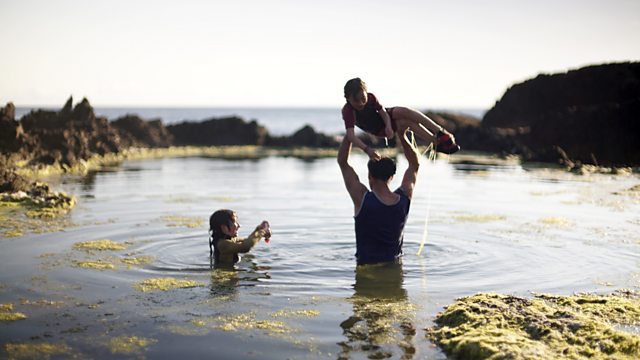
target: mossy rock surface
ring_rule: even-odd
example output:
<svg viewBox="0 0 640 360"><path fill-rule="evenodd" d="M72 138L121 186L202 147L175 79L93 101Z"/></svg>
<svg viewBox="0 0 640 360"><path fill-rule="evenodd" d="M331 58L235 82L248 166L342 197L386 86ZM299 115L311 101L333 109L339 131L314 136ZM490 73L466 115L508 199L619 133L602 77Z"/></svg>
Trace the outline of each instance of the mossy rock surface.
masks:
<svg viewBox="0 0 640 360"><path fill-rule="evenodd" d="M640 334L625 332L618 329L618 325L640 325L640 298L636 292L618 292L610 295L581 294L572 296L536 295L531 299L506 295L482 293L459 299L436 317L436 327L427 329L427 336L437 343L449 356L461 359L587 359L640 359Z"/></svg>

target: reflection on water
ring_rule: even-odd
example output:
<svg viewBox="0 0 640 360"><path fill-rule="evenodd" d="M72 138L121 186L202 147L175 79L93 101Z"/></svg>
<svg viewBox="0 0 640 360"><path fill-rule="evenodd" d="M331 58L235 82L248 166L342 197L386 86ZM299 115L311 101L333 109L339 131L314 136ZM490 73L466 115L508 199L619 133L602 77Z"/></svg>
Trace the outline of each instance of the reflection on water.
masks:
<svg viewBox="0 0 640 360"><path fill-rule="evenodd" d="M159 359L217 357L228 359L258 357L266 359L367 358L445 358L426 338L424 331L436 313L456 298L486 291L528 296L531 292L565 294L581 291L610 292L617 288L640 289L640 202L637 195L640 176L579 176L551 169L529 168L490 159L455 164L445 161L425 162L421 168L405 232L403 265L356 268L353 210L334 158L305 161L293 158L269 157L257 160L235 161L205 158L179 158L124 162L119 168L92 173L84 179L73 177L61 180L60 190L76 195L78 206L58 223L70 224L61 229L46 221L46 231L32 231L23 236L0 239L0 306L27 317L0 325L0 358L9 357L5 344L16 344L10 349L64 345L70 354L88 358L112 358L111 339L155 339L137 350L135 356ZM271 243L261 242L230 269L210 266L206 217L218 208L233 208L247 225L269 220L274 232ZM196 287L166 287L166 291L141 291L134 285L158 282L158 278L173 284L175 279ZM366 157L354 152L353 165L361 179L366 179ZM424 230L427 208L431 208L425 251L415 256ZM73 247L78 244L120 245L88 250ZM246 236L252 226L240 229L240 236ZM403 157L398 157L400 170L407 165ZM391 185L399 186L400 176Z"/></svg>
<svg viewBox="0 0 640 360"><path fill-rule="evenodd" d="M344 335L347 339L339 343L342 349L339 355L339 359L348 359L353 352L364 352L370 358L378 359L392 357L406 359L412 358L416 351L413 340L416 333L415 320L415 307L408 302L407 291L402 287L404 278L402 264L390 263L386 264L360 266L356 268L355 275L354 295L349 299L353 307L353 314L340 324Z"/></svg>

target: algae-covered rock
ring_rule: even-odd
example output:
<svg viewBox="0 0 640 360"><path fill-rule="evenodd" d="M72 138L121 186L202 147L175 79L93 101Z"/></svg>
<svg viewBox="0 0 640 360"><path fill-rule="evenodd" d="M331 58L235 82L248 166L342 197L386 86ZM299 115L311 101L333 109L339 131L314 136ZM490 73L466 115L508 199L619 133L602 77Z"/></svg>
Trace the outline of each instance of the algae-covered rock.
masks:
<svg viewBox="0 0 640 360"><path fill-rule="evenodd" d="M27 188L29 189L10 192L0 192L0 228L4 229L0 235L6 237L17 237L22 236L29 232L40 233L44 232L59 231L71 225L68 219L59 217L66 214L76 205L76 199L61 192L52 192L46 184L35 182Z"/></svg>
<svg viewBox="0 0 640 360"><path fill-rule="evenodd" d="M602 358L635 359L640 356L640 339L638 335L615 330L614 326L640 323L640 300L637 294L620 292L612 295L581 295L567 296L537 295L532 299L496 294L479 294L459 299L436 317L436 327L427 329L427 333L448 355L466 359L495 359Z"/></svg>

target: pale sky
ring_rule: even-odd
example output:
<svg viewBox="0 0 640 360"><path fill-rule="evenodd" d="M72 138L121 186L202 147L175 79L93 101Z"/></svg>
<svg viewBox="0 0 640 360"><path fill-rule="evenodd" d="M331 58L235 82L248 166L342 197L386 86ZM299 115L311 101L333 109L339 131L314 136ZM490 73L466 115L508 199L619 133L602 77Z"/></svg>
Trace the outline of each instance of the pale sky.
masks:
<svg viewBox="0 0 640 360"><path fill-rule="evenodd" d="M424 108L490 108L510 85L543 73L560 72L590 64L640 60L640 0L486 0L474 1L388 0L348 1L256 0L210 1L120 0L0 0L0 104L13 101L16 106L39 105L61 106L70 94L78 100L86 96L94 106L267 106L341 106L344 101L342 90L345 82L352 77L361 77L385 106L414 106Z"/></svg>

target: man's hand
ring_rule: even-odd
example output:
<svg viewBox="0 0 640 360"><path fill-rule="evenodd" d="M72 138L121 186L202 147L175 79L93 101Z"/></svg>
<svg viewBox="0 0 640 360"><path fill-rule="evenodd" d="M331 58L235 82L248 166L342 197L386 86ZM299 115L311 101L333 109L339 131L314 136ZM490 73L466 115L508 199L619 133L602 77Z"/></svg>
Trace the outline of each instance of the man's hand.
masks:
<svg viewBox="0 0 640 360"><path fill-rule="evenodd" d="M371 147L367 146L365 149L367 154L371 160L377 161L381 159L381 155Z"/></svg>

